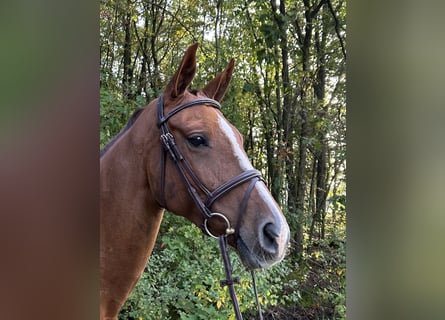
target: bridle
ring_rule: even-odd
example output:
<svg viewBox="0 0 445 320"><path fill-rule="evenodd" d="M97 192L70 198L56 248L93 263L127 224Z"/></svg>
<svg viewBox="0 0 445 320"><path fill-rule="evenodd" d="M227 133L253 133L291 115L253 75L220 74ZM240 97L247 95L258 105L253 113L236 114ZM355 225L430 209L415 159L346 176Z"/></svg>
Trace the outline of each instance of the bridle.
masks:
<svg viewBox="0 0 445 320"><path fill-rule="evenodd" d="M177 146L175 140L168 127L167 121L173 116L183 110L190 107L204 104L220 110L221 106L218 102L212 99L198 99L178 106L171 111L166 115L164 115L163 99L161 94L158 103L158 126L161 132L161 141L164 151L162 152L161 167L160 205L167 209L164 191L165 185L165 174L166 154L169 154L175 165L187 190L202 214L204 219L203 228L204 232L210 236L216 238L220 237L209 231L208 224L209 220L213 218L218 217L223 220L227 226L225 234L238 234L237 228L232 228L228 219L221 213L212 212L211 208L215 201L237 187L250 180L251 182L248 188L241 205L242 213L244 212L249 197L254 185L257 181L262 180L260 171L254 170L247 170L235 177L228 180L212 191L205 187L193 171ZM205 201L202 200L196 189L197 187L206 197ZM241 217L240 215L237 224L238 230Z"/></svg>
<svg viewBox="0 0 445 320"><path fill-rule="evenodd" d="M180 105L176 107L164 116L163 94L158 99L157 109L158 115L158 125L161 134L160 138L163 149L161 153L161 172L160 195L159 202L162 207L167 209L164 190L165 188L165 177L167 153L174 163L185 186L188 192L202 214L204 219L202 227L204 233L214 238L218 238L225 268L226 280L221 281L222 286L228 285L234 307L236 316L238 320L242 320L242 316L238 304L233 285L240 282L238 278L232 278L232 268L228 254L227 237L232 234L235 238L235 244L239 236L240 224L253 188L258 181L264 181L259 171L253 169L247 170L225 182L215 189L211 191L199 180L177 146L174 137L171 133L167 123L170 118L184 109L198 105L206 105L221 110L221 105L215 100L207 98L197 99ZM238 218L234 229L231 225L229 220L224 214L216 212L212 212L211 207L217 200L232 190L249 181L250 183L242 200L239 210ZM218 235L213 234L209 229L208 222L212 219L218 218L224 221L226 225L225 233ZM259 318L262 319L261 311L256 288L254 272L252 272L254 287L259 313ZM204 202L196 189L197 187L205 196Z"/></svg>

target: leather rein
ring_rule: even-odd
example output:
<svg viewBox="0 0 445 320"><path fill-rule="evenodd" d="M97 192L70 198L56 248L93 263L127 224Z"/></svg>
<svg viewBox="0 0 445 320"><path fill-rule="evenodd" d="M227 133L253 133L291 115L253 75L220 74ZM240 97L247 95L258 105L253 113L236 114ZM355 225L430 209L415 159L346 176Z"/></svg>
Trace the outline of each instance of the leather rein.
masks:
<svg viewBox="0 0 445 320"><path fill-rule="evenodd" d="M198 105L206 105L221 110L221 105L215 100L206 98L194 100L176 107L164 116L163 94L158 99L157 109L158 115L158 125L161 134L160 138L163 149L161 153L161 175L160 198L160 205L167 209L164 190L165 186L165 171L167 154L174 163L185 186L188 192L202 214L204 219L202 228L204 233L214 238L218 238L224 264L226 279L221 281L221 286L228 286L235 312L237 320L242 320L242 317L233 285L239 283L239 278L232 278L232 268L229 255L227 239L228 235L234 235L236 243L238 237L242 217L245 211L247 204L256 182L260 181L264 181L259 171L255 170L247 170L225 182L211 192L194 173L191 167L187 162L177 146L174 137L171 133L167 123L170 118L184 109ZM234 189L248 181L251 181L245 193L239 209L238 219L234 229L231 225L229 220L224 214L216 212L212 212L211 208L215 201ZM222 219L226 225L225 233L218 235L213 234L209 229L208 222L213 218ZM259 302L254 271L252 269L251 273L253 281L254 291L258 308L259 320L263 319ZM196 189L197 187L205 196L204 202Z"/></svg>

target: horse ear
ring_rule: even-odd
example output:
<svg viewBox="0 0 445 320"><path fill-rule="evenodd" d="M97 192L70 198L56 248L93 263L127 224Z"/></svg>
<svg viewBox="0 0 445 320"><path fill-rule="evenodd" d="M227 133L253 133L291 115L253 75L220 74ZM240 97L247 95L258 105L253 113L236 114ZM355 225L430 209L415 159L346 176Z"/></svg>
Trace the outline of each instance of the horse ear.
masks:
<svg viewBox="0 0 445 320"><path fill-rule="evenodd" d="M182 59L180 66L167 86L164 94L165 98L175 99L183 94L188 87L192 81L195 75L196 71L196 53L199 43L197 42L189 47L186 51Z"/></svg>
<svg viewBox="0 0 445 320"><path fill-rule="evenodd" d="M235 60L232 58L222 73L215 78L209 82L203 90L208 97L218 101L222 100L226 92L232 78L233 71L235 63Z"/></svg>

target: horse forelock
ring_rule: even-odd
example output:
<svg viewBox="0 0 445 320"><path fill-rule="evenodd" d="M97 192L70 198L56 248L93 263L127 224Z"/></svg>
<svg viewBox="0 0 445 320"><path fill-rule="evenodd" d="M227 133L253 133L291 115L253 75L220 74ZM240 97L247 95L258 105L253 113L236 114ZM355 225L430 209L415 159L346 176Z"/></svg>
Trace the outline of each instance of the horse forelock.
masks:
<svg viewBox="0 0 445 320"><path fill-rule="evenodd" d="M197 96L198 92L200 92L200 90L196 89L189 88L188 90L189 92L190 93L196 96Z"/></svg>

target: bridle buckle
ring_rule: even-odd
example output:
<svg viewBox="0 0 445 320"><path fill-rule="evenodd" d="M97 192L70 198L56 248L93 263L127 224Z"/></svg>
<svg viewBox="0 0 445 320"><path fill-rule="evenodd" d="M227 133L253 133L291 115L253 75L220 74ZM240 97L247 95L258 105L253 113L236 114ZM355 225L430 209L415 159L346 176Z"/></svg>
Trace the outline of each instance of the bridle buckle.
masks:
<svg viewBox="0 0 445 320"><path fill-rule="evenodd" d="M164 147L164 148L169 149L170 142L173 138L173 135L169 132L165 133L160 135L161 142Z"/></svg>

